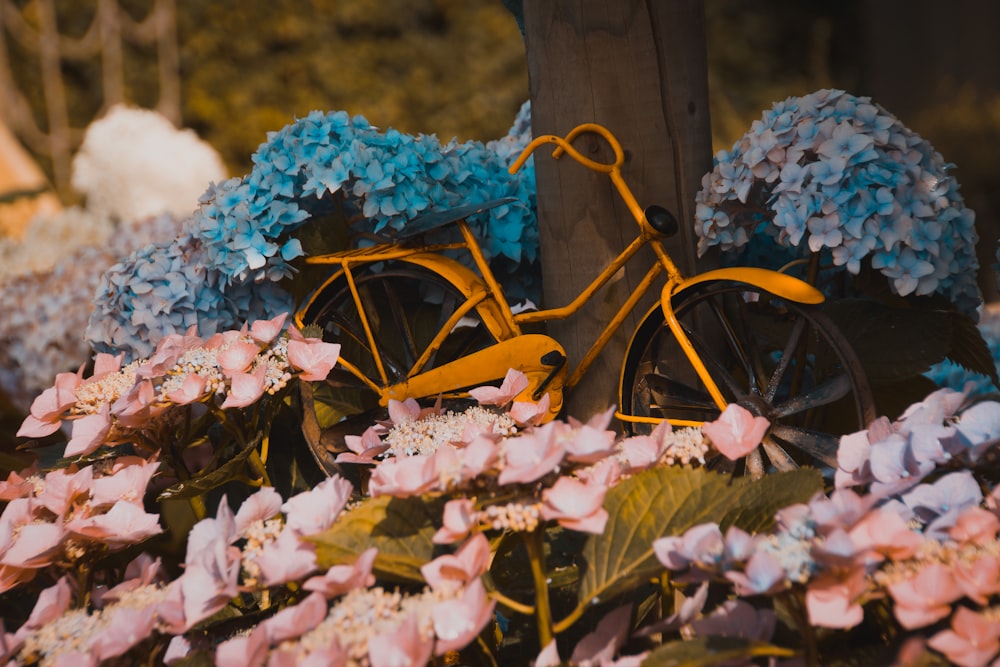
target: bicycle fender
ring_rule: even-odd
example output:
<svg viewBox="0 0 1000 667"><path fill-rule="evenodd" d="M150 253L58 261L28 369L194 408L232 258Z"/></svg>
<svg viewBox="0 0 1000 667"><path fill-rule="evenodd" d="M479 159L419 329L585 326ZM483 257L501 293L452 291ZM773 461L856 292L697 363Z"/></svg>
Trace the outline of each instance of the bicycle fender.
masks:
<svg viewBox="0 0 1000 667"><path fill-rule="evenodd" d="M523 334L467 355L446 364L418 374L401 383L386 388L382 393L381 404L388 405L389 399L403 400L408 397L423 398L446 393L456 386L456 378L460 378L463 386L474 387L502 380L510 368L518 369L528 377L529 385L515 400L533 401L532 395L537 390L548 393L550 398L549 412L545 422L557 416L562 406L562 391L566 376L565 352L561 345L551 337L541 334Z"/></svg>
<svg viewBox="0 0 1000 667"><path fill-rule="evenodd" d="M688 288L700 284L715 281L728 281L747 284L760 288L777 296L799 303L812 305L822 303L825 299L824 295L812 285L796 277L771 270L753 267L729 267L712 270L674 283L665 284L661 297L664 304L674 296Z"/></svg>

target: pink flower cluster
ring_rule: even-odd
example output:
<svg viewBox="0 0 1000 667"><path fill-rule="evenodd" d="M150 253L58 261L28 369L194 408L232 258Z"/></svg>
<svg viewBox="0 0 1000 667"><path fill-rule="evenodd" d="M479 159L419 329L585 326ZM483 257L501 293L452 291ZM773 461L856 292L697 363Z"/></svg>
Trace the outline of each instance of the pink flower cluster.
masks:
<svg viewBox="0 0 1000 667"><path fill-rule="evenodd" d="M183 573L167 582L159 562L144 554L130 565L121 584L92 592L95 610L71 609L75 583L66 576L41 593L29 618L15 633L0 632L0 659L47 660L64 664L92 665L123 654L154 634L172 638L164 660L169 664L198 647L200 633L192 628L221 611L240 595L258 594L292 584L306 592L305 597L256 625L250 633L227 640L214 649L216 665L353 664L363 655L369 665L425 665L431 656L459 649L472 641L492 618L493 606L480 578L492 557L487 540L479 534L455 551L428 562L420 569L429 587L414 596L373 588L376 549L365 550L353 564L334 565L321 572L317 566L315 546L307 537L329 529L344 510L353 488L344 478L332 477L285 502L272 488L263 488L246 499L234 514L223 499L215 516L201 520L189 532ZM142 461L120 460L110 474L94 479L87 468L73 474L53 473L46 489L35 479L12 474L0 489L10 500L1 525L20 519L20 507L33 500L50 513L71 506L105 506L107 496L140 497L156 466ZM78 527L65 531L76 539L94 541L115 547L141 540L160 530L144 530L134 522L112 528L80 516L66 524ZM6 552L34 570L54 564L59 548L47 530L28 534L22 524L11 527L22 534Z"/></svg>
<svg viewBox="0 0 1000 667"><path fill-rule="evenodd" d="M83 372L58 374L54 385L37 397L16 435L38 439L53 434L67 421L72 421L71 436L64 453L66 457L87 455L103 445L129 441L137 444L135 436L139 429L147 429L172 407L211 403L218 409L240 408L255 404L265 393L274 394L294 376L307 381L323 380L338 359L340 346L312 338L305 338L294 326L282 333L287 313L269 320L258 320L238 331L227 331L203 339L191 332L164 336L151 357L122 366L122 357L99 353L95 359L93 375L83 379Z"/></svg>
<svg viewBox="0 0 1000 667"><path fill-rule="evenodd" d="M659 463L671 454L686 461L701 458L708 448L697 435L674 433L666 422L651 434L620 439L608 427L614 410L599 414L586 423L555 420L539 424L548 411L547 396L539 403L513 401L528 383L523 373L511 370L500 387L474 388L470 393L484 405L510 405L509 412L485 412L475 407L459 415L421 407L413 400L389 402L391 424L375 426L359 437L348 437L347 444L351 451L340 455L337 462L374 464L369 484L369 494L404 497L430 492L446 492L459 496L445 506L444 525L434 539L441 543L453 543L482 528L532 530L542 521L554 521L568 529L597 534L603 532L608 516L602 505L606 491L624 477ZM475 502L462 492L486 484L493 496L503 496L504 505L498 506L486 495ZM445 419L459 425L432 431L423 421ZM500 425L504 418L521 429L514 432ZM691 445L694 455L679 455L676 450ZM402 440L407 442L405 448L388 444Z"/></svg>
<svg viewBox="0 0 1000 667"><path fill-rule="evenodd" d="M828 496L819 493L809 504L787 507L778 513L776 530L752 536L732 526L724 534L716 523L700 524L681 535L657 539L652 546L658 559L681 582L720 581L732 586L738 596L772 595L793 590L801 590L811 626L848 629L862 622L865 602L882 597L890 598L895 619L906 630L922 629L951 616L951 629L939 631L926 643L956 664L973 667L989 664L1000 652L1000 524L994 495L988 501L994 511L971 505L957 513L939 539L898 513L903 504L882 504L872 495L863 496L843 488Z"/></svg>
<svg viewBox="0 0 1000 667"><path fill-rule="evenodd" d="M0 516L0 593L32 580L41 569L53 567L59 570L71 570L89 558L139 542L162 532L158 515L145 512L143 501L147 486L159 466L158 462L131 456L102 462L99 468L92 467L57 469L43 475L32 470L10 473L5 481L0 482L0 499L7 502Z"/></svg>

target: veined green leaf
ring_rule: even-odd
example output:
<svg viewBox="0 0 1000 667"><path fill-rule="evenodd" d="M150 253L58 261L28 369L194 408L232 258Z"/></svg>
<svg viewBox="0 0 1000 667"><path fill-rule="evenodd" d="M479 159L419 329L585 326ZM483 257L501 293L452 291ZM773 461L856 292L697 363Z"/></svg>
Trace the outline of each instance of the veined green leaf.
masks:
<svg viewBox="0 0 1000 667"><path fill-rule="evenodd" d="M591 536L581 550L585 563L578 598L581 605L596 599L606 599L631 588L663 569L653 553L652 542L659 537L679 534L696 524L721 520L740 492L730 486L730 477L700 469L663 467L644 471L610 489L603 504L610 517L603 534Z"/></svg>
<svg viewBox="0 0 1000 667"><path fill-rule="evenodd" d="M443 511L444 499L400 498L381 496L366 499L357 506L344 513L331 528L324 532L308 538L317 545L317 563L322 568L344 563L351 563L364 551L373 546L379 549L373 570L380 576L397 580L423 582L420 567L432 559L435 546L432 539Z"/></svg>
<svg viewBox="0 0 1000 667"><path fill-rule="evenodd" d="M734 525L750 533L763 532L773 528L776 511L794 504L807 502L817 492L823 489L823 477L817 469L801 468L792 471L768 474L757 480L747 480L739 490L734 503L718 523L723 531Z"/></svg>
<svg viewBox="0 0 1000 667"><path fill-rule="evenodd" d="M585 561L578 598L580 604L586 604L596 599L606 599L633 588L663 569L655 557L651 543L661 537L681 534L693 526L707 522L717 522L724 528L735 525L751 533L768 529L773 525L775 513L783 507L808 500L823 487L819 471L804 469L768 475L759 480L737 479L700 469L665 467L646 471L627 480L608 491L604 505L610 518L603 534L589 537L581 553Z"/></svg>
<svg viewBox="0 0 1000 667"><path fill-rule="evenodd" d="M744 660L762 656L791 657L796 654L793 650L762 642L735 637L707 636L684 640L675 641L656 647L642 662L640 667L708 667L729 661Z"/></svg>

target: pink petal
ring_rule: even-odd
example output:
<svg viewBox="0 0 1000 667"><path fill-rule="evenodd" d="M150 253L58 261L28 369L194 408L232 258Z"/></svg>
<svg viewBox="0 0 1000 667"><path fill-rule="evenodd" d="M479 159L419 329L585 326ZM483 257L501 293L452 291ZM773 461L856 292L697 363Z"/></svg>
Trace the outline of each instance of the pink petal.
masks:
<svg viewBox="0 0 1000 667"><path fill-rule="evenodd" d="M393 458L383 461L376 466L369 481L369 491L372 496L385 495L391 495L399 497L406 497L420 494L433 488L439 480L436 471L433 458L426 455L415 455L401 458Z"/></svg>
<svg viewBox="0 0 1000 667"><path fill-rule="evenodd" d="M62 425L62 421L58 419L45 420L37 418L29 414L22 423L15 435L18 437L35 438L42 438L52 434L58 431Z"/></svg>
<svg viewBox="0 0 1000 667"><path fill-rule="evenodd" d="M847 629L859 624L863 619L863 610L857 600L864 591L864 571L858 570L849 580L843 581L831 577L826 579L818 578L809 583L806 593L806 607L811 624L822 627Z"/></svg>
<svg viewBox="0 0 1000 667"><path fill-rule="evenodd" d="M421 573L432 589L437 590L444 588L462 587L481 576L486 570L492 553L488 541L482 533L477 533L462 545L455 554L445 554L427 563L421 567Z"/></svg>
<svg viewBox="0 0 1000 667"><path fill-rule="evenodd" d="M140 459L140 463L124 466L112 474L95 479L92 484L90 505L94 509L100 508L106 505L112 505L119 500L126 500L135 504L142 505L148 484L160 465L158 461L145 461Z"/></svg>
<svg viewBox="0 0 1000 667"><path fill-rule="evenodd" d="M0 564L21 568L38 568L46 566L52 563L56 555L60 551L65 532L62 525L46 523L31 523L21 527L16 539L0 560Z"/></svg>
<svg viewBox="0 0 1000 667"><path fill-rule="evenodd" d="M289 340L287 344L287 352L290 365L295 369L301 371L299 378L305 381L320 381L324 380L339 358L340 344L327 343L317 339L308 339L303 341Z"/></svg>
<svg viewBox="0 0 1000 667"><path fill-rule="evenodd" d="M536 426L540 424L550 417L555 416L550 414L551 398L546 392L538 402L522 401L514 401L509 411L509 415L520 427L531 426Z"/></svg>
<svg viewBox="0 0 1000 667"><path fill-rule="evenodd" d="M461 598L446 601L436 605L430 610L437 642L434 651L437 656L463 648L474 640L491 619L497 602L488 600L482 581L477 579L464 592Z"/></svg>
<svg viewBox="0 0 1000 667"><path fill-rule="evenodd" d="M156 606L148 606L139 609L129 608L121 608L116 611L106 626L90 645L90 650L100 662L123 654L152 634L157 621Z"/></svg>
<svg viewBox="0 0 1000 667"><path fill-rule="evenodd" d="M202 375L195 373L189 373L184 379L180 387L166 394L167 399L177 405L186 405L197 402L207 395L207 379Z"/></svg>
<svg viewBox="0 0 1000 667"><path fill-rule="evenodd" d="M330 567L324 575L313 577L307 580L303 585L303 589L321 593L327 598L342 595L352 590L369 586L373 584L375 580L372 570L377 553L377 548L373 547L366 550L358 557L353 565L337 565Z"/></svg>
<svg viewBox="0 0 1000 667"><path fill-rule="evenodd" d="M584 636L575 647L570 660L571 664L611 664L615 655L624 644L629 634L632 606L627 604L610 612L599 621L594 631Z"/></svg>
<svg viewBox="0 0 1000 667"><path fill-rule="evenodd" d="M529 380L525 374L514 369L509 369L500 387L485 386L469 390L469 394L482 405L503 405L511 401L529 386Z"/></svg>
<svg viewBox="0 0 1000 667"><path fill-rule="evenodd" d="M260 624L266 634L268 641L271 645L276 645L288 640L299 637L313 629L323 621L328 611L326 599L321 593L312 593L296 605L287 607Z"/></svg>
<svg viewBox="0 0 1000 667"><path fill-rule="evenodd" d="M464 538L476 524L477 513L473 502L467 497L448 501L445 505L443 512L443 524L433 537L433 542L440 544L452 543Z"/></svg>
<svg viewBox="0 0 1000 667"><path fill-rule="evenodd" d="M250 325L249 334L259 345L269 345L281 332L288 315L287 311L269 320L256 320Z"/></svg>
<svg viewBox="0 0 1000 667"><path fill-rule="evenodd" d="M68 576L64 576L57 581L55 585L45 589L39 595L28 619L19 631L39 629L61 616L67 611L72 600L73 590Z"/></svg>
<svg viewBox="0 0 1000 667"><path fill-rule="evenodd" d="M292 531L287 528L275 540L266 543L261 553L256 556L255 561L260 568L263 575L262 579L266 586L274 586L303 578L316 570L316 555L315 546L311 543L303 540Z"/></svg>
<svg viewBox="0 0 1000 667"><path fill-rule="evenodd" d="M229 389L226 397L220 408L225 409L246 407L255 403L260 399L265 390L266 366L262 366L252 374L241 372L237 372L231 375Z"/></svg>
<svg viewBox="0 0 1000 667"><path fill-rule="evenodd" d="M259 348L256 344L241 340L233 343L221 350L216 355L216 359L221 369L228 377L238 373L243 373L247 371L259 352Z"/></svg>
<svg viewBox="0 0 1000 667"><path fill-rule="evenodd" d="M67 458L89 454L99 448L104 442L111 430L111 422L108 404L103 404L98 413L88 415L74 421L71 438L67 444L64 453Z"/></svg>
<svg viewBox="0 0 1000 667"><path fill-rule="evenodd" d="M164 531L159 524L159 515L146 513L140 506L125 500L120 500L105 514L71 520L66 525L67 531L96 541L103 542L113 547L140 542Z"/></svg>
<svg viewBox="0 0 1000 667"><path fill-rule="evenodd" d="M282 510L286 515L286 527L299 535L310 535L324 531L332 525L350 498L353 488L350 481L335 475L326 479L312 489L292 497L282 505Z"/></svg>
<svg viewBox="0 0 1000 667"><path fill-rule="evenodd" d="M263 487L244 501L235 516L235 529L238 534L243 534L250 525L257 521L265 521L274 517L281 511L283 500L280 494L271 487Z"/></svg>
<svg viewBox="0 0 1000 667"><path fill-rule="evenodd" d="M249 635L238 636L221 643L216 648L213 664L217 667L262 667L267 661L269 645L265 630L258 625Z"/></svg>
<svg viewBox="0 0 1000 667"><path fill-rule="evenodd" d="M428 663L434 647L433 638L422 636L416 615L410 615L393 631L372 637L368 642L369 659L371 667L423 667Z"/></svg>
<svg viewBox="0 0 1000 667"><path fill-rule="evenodd" d="M707 436L718 451L731 460L736 460L746 455L755 449L760 443L770 424L766 418L752 415L748 410L736 404L729 404L716 421L703 424L702 431Z"/></svg>

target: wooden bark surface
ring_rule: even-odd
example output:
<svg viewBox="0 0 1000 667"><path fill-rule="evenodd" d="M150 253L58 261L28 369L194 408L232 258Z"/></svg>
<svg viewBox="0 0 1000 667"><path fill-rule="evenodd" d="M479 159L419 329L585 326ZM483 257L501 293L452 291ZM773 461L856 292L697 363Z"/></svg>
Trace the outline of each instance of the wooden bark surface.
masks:
<svg viewBox="0 0 1000 667"><path fill-rule="evenodd" d="M533 134L565 134L579 123L594 122L607 126L618 138L626 151L625 177L642 207L657 203L675 213L682 230L667 246L679 268L690 275L696 267L693 230L694 198L702 177L711 167L711 142L702 0L527 0L524 4L525 37L527 46ZM539 150L535 157L544 297L546 308L566 305L636 236L637 226L606 176L591 172L570 159L552 160L549 151ZM580 313L564 321L549 323L549 332L566 347L572 370L654 260L651 253L638 257ZM567 394L567 414L584 420L615 403L621 363L633 329L645 311L641 306L614 337L580 384ZM597 140L581 140L575 146L594 159L610 162L610 155ZM651 294L647 308L659 294Z"/></svg>

